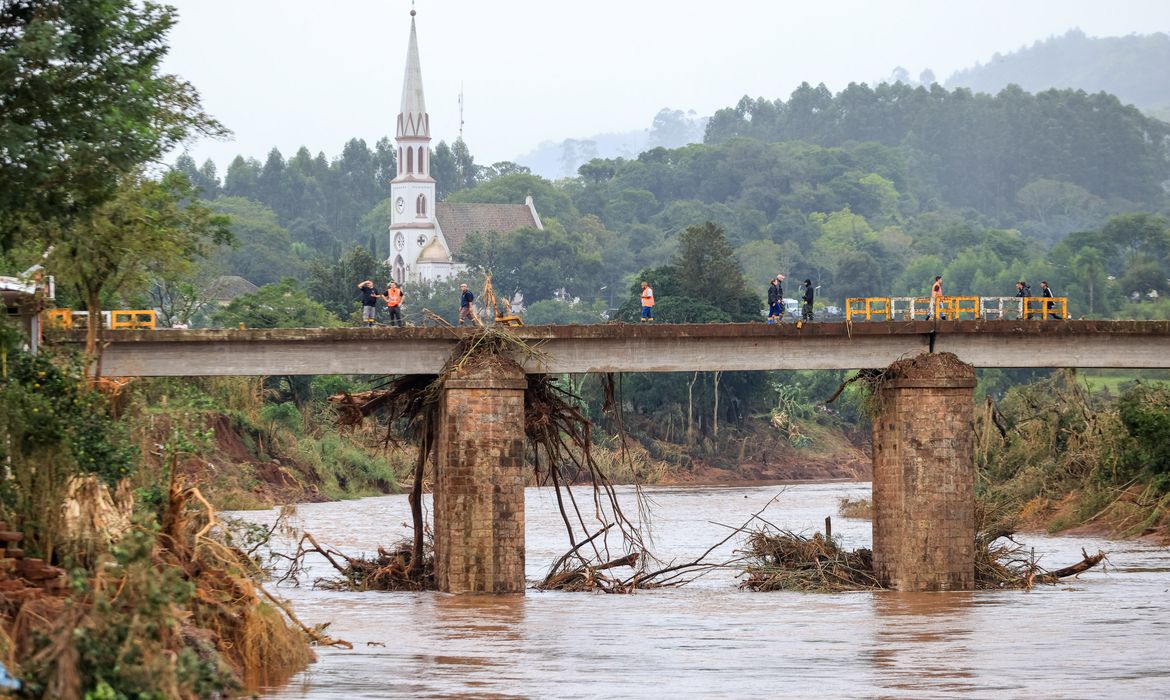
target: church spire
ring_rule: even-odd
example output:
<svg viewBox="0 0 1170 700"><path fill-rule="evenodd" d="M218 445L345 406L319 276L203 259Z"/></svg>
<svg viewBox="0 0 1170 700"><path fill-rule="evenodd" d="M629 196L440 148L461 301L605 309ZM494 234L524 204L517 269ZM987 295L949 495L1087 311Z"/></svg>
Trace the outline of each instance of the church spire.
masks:
<svg viewBox="0 0 1170 700"><path fill-rule="evenodd" d="M418 50L415 22L415 10L411 9L411 25L407 57L404 76L402 98L396 133L397 138L410 137L429 138L429 117L426 111Z"/></svg>

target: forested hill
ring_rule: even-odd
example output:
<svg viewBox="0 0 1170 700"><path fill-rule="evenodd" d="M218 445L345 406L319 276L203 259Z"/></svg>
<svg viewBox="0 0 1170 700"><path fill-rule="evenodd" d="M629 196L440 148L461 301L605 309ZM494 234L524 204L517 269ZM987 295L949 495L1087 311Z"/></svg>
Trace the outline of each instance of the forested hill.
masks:
<svg viewBox="0 0 1170 700"><path fill-rule="evenodd" d="M1029 91L1037 92L1053 88L1079 89L1090 93L1105 92L1116 95L1123 103L1170 116L1170 70L1170 36L1165 33L1119 37L1089 37L1079 30L1071 30L1062 36L1049 38L1005 55L995 54L988 63L958 71L945 82L948 88L965 87L977 92L997 93L1009 84L1016 84Z"/></svg>
<svg viewBox="0 0 1170 700"><path fill-rule="evenodd" d="M1120 200L1139 207L1157 207L1164 199L1163 183L1170 178L1170 126L1122 103L1112 95L1069 90L1050 90L1034 95L1012 85L993 96L960 89L949 91L937 85L912 87L902 83L869 86L853 83L835 96L822 85L814 87L805 82L786 101L743 98L736 107L719 110L707 124L706 143L722 143L739 136L770 142L800 141L825 146L840 146L854 142L873 142L901 148L919 194L954 207L969 207L1000 219L1018 210L1020 189L1041 179L1070 183L1103 200Z"/></svg>

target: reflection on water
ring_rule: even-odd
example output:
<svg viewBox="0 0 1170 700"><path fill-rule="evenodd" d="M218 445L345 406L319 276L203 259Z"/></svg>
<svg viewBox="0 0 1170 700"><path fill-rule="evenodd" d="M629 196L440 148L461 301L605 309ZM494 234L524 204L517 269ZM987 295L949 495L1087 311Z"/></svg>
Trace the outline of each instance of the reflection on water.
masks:
<svg viewBox="0 0 1170 700"><path fill-rule="evenodd" d="M1170 656L1164 651L1170 628L1170 552L1143 544L1032 536L1027 541L1050 569L1080 560L1080 546L1110 550L1110 573L1093 571L1059 586L1022 591L816 594L742 592L733 572L719 572L679 589L622 596L529 591L527 596L453 596L429 593L345 593L298 588L281 589L307 624L331 621L330 633L355 643L353 651L322 649L317 664L267 696L279 698L705 696L879 697L1002 696L1077 697L1112 696L1165 697L1170 686ZM742 488L674 487L652 489L655 552L663 560L691 560L780 494L764 516L779 527L810 533L823 527L824 516L835 514L839 496L868 496L869 484L834 484ZM309 504L298 507L304 528L349 552L367 551L399 538L410 515L404 495L341 503ZM568 546L552 493L532 488L527 493L528 578L535 581ZM833 530L849 548L870 545L870 523L834 517ZM738 541L732 541L715 558L730 559Z"/></svg>

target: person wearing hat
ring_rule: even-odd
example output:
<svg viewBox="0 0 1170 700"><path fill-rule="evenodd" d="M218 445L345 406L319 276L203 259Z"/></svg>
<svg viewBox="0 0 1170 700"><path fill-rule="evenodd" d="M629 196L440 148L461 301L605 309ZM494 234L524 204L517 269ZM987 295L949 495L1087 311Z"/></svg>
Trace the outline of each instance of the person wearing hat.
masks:
<svg viewBox="0 0 1170 700"><path fill-rule="evenodd" d="M804 290L803 297L804 305L802 311L802 321L813 322L814 287L811 279L806 279L803 283Z"/></svg>
<svg viewBox="0 0 1170 700"><path fill-rule="evenodd" d="M359 284L358 288L361 295L362 307L362 322L367 327L373 327L375 324L375 314L377 302L381 295L376 292L374 283L367 279Z"/></svg>
<svg viewBox="0 0 1170 700"><path fill-rule="evenodd" d="M782 322L784 312L782 283L784 279L784 275L778 274L771 282L768 289L768 302L769 308L767 324Z"/></svg>

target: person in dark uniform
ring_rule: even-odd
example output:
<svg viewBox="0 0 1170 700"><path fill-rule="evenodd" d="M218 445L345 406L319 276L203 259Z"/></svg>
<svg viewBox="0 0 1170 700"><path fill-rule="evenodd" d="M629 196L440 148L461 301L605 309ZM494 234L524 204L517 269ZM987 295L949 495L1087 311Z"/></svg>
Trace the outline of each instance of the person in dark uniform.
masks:
<svg viewBox="0 0 1170 700"><path fill-rule="evenodd" d="M1041 297L1048 299L1052 299L1054 295L1047 282L1042 280L1041 285ZM1047 313L1047 317L1060 320L1062 317L1054 312L1055 306L1055 302L1050 301L1046 303Z"/></svg>
<svg viewBox="0 0 1170 700"><path fill-rule="evenodd" d="M1030 288L1025 281L1021 280L1016 285L1017 290L1016 297L1022 299L1021 304L1021 319L1028 320L1032 317L1028 310L1028 304L1027 300L1031 295Z"/></svg>
<svg viewBox="0 0 1170 700"><path fill-rule="evenodd" d="M810 278L803 281L803 287L804 291L802 296L804 303L802 310L802 321L813 322L814 287Z"/></svg>
<svg viewBox="0 0 1170 700"><path fill-rule="evenodd" d="M783 317L784 312L782 292L782 276L779 275L771 281L768 290L768 316L767 323L771 324L781 322Z"/></svg>

